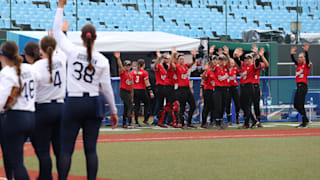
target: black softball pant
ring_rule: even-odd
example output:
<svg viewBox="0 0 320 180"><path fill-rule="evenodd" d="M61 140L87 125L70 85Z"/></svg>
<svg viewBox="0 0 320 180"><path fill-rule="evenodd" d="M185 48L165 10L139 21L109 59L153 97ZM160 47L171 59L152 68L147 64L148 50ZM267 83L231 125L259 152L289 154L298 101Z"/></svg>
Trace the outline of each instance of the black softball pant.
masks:
<svg viewBox="0 0 320 180"><path fill-rule="evenodd" d="M253 85L250 83L246 83L248 84L241 84L240 87L240 101L241 109L242 109L244 113L245 125L248 126L249 126L249 121L250 117L253 117L251 110L251 107L253 95Z"/></svg>
<svg viewBox="0 0 320 180"><path fill-rule="evenodd" d="M23 162L23 147L25 140L29 137L31 137L34 131L35 123L35 116L34 112L23 111L13 110L9 110L3 115L2 120L2 136L3 134L2 143L3 153L4 159L4 163L6 170L7 175L7 179L11 179L13 175L16 180L29 180L29 177ZM9 173L7 170L10 170Z"/></svg>
<svg viewBox="0 0 320 180"><path fill-rule="evenodd" d="M144 122L147 122L151 113L150 112L150 100L146 90L142 89L134 89L134 103L135 121L137 125L138 123L138 119L140 107L140 103L143 102L144 104Z"/></svg>
<svg viewBox="0 0 320 180"><path fill-rule="evenodd" d="M189 86L185 86L187 87L179 87L178 92L177 90L176 95L178 95L180 106L180 110L179 114L180 120L183 126L184 124L184 115L186 103L188 103L190 107L188 114L188 118L187 121L188 125L191 125L192 121L192 117L196 107L195 100L193 95L191 91Z"/></svg>
<svg viewBox="0 0 320 180"><path fill-rule="evenodd" d="M173 90L173 86L162 85L158 85L157 87L157 91L158 105L156 112L157 112L157 115L161 115L159 114L163 111L164 103L164 99L166 99L166 103L172 103L173 99L173 95L174 91Z"/></svg>
<svg viewBox="0 0 320 180"><path fill-rule="evenodd" d="M98 158L96 150L96 145L100 126L101 122L101 118L97 118L97 114L96 109L97 105L98 97L93 97L85 96L83 97L67 97L65 103L64 114L63 118L61 122L61 151L59 163L59 180L66 180L70 169L71 161L71 157L73 153L76 139L79 132L80 128L82 128L83 139L84 145L84 150L86 158L87 176L87 180L95 180L96 178L98 167Z"/></svg>
<svg viewBox="0 0 320 180"><path fill-rule="evenodd" d="M35 118L36 116L35 130L33 135L31 139L32 144L34 148L39 161L39 169L40 171L38 179L41 180L52 180L52 161L50 155L50 143L52 143L53 150L57 160L57 169L59 170L58 163L59 159L60 147L60 125L62 117L62 113L64 105L63 103L45 103L43 104L37 104L36 109Z"/></svg>
<svg viewBox="0 0 320 180"><path fill-rule="evenodd" d="M122 100L124 105L123 116L123 125L126 125L127 119L128 117L129 121L129 125L131 123L130 120L131 122L132 108L132 99L131 92L123 89L120 89L120 97Z"/></svg>
<svg viewBox="0 0 320 180"><path fill-rule="evenodd" d="M305 98L308 91L308 86L304 83L297 83L297 89L294 98L294 109L295 107L300 114L301 114L302 118L302 122L304 125L308 124L309 121L306 115L306 112L304 106L305 102Z"/></svg>
<svg viewBox="0 0 320 180"><path fill-rule="evenodd" d="M221 87L217 86L216 88L215 86L214 101L214 118L217 120L222 120L226 104L227 88L229 87Z"/></svg>
<svg viewBox="0 0 320 180"><path fill-rule="evenodd" d="M257 120L260 121L260 95L261 93L260 89L260 85L258 84L253 84L253 97L252 102L254 106L254 110L255 114Z"/></svg>
<svg viewBox="0 0 320 180"><path fill-rule="evenodd" d="M212 90L206 89L204 90L203 91L203 96L204 102L202 114L202 125L205 125L207 122L207 117L210 112L211 114L211 119L213 123L213 117L214 105L214 101L213 97L214 95L214 91Z"/></svg>
<svg viewBox="0 0 320 180"><path fill-rule="evenodd" d="M238 88L237 86L231 86L230 88L229 86L229 91L227 91L226 109L227 116L230 116L231 118L231 99L233 99L235 107L236 115L237 119L239 117L240 105L240 100Z"/></svg>

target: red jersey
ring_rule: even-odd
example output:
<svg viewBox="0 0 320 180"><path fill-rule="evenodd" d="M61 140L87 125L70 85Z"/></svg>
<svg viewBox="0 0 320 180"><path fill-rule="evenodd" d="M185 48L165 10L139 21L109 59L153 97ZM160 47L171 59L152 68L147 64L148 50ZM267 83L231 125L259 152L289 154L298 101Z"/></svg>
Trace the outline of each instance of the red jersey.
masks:
<svg viewBox="0 0 320 180"><path fill-rule="evenodd" d="M167 74L165 81L165 85L168 85L173 86L175 82L174 81L174 76L176 77L174 69L173 69L169 63L166 65L168 65Z"/></svg>
<svg viewBox="0 0 320 180"><path fill-rule="evenodd" d="M131 74L133 78L133 83L134 81L133 88L136 89L146 89L145 80L148 80L149 78L148 72L144 70L139 70L141 71L135 70L134 69L131 73Z"/></svg>
<svg viewBox="0 0 320 180"><path fill-rule="evenodd" d="M229 80L230 80L229 84L232 86L238 86L237 75L239 72L239 70L238 69L234 67L235 68L231 68L229 71Z"/></svg>
<svg viewBox="0 0 320 180"><path fill-rule="evenodd" d="M247 64L247 63L242 62L242 66L240 74L240 84L244 84L251 83L253 82L254 74L254 64L248 65Z"/></svg>
<svg viewBox="0 0 320 180"><path fill-rule="evenodd" d="M296 72L296 83L300 83L301 82L306 84L307 85L308 85L307 78L308 75L311 69L311 63L308 64L304 63L305 64L301 64L297 65Z"/></svg>
<svg viewBox="0 0 320 180"><path fill-rule="evenodd" d="M255 69L254 70L254 77L252 83L255 84L259 84L260 82L260 73L261 69L264 69L265 67L264 63L260 62L259 65L259 67Z"/></svg>
<svg viewBox="0 0 320 180"><path fill-rule="evenodd" d="M133 80L132 75L131 73L126 71L121 71L123 72L119 74L120 78L120 89L124 89L125 90L130 91L132 90Z"/></svg>
<svg viewBox="0 0 320 180"><path fill-rule="evenodd" d="M223 87L230 86L228 85L229 81L228 69L226 65L222 68L218 65L216 65L214 69L214 72L217 80L216 81L215 85L219 87L222 87L225 86Z"/></svg>
<svg viewBox="0 0 320 180"><path fill-rule="evenodd" d="M185 65L181 66L178 64L176 64L176 72L178 79L178 86L181 87L189 86L190 85L188 72L188 64L183 64Z"/></svg>
<svg viewBox="0 0 320 180"><path fill-rule="evenodd" d="M157 85L166 85L165 81L167 78L167 73L165 69L162 65L158 64L157 65L155 68L156 86Z"/></svg>
<svg viewBox="0 0 320 180"><path fill-rule="evenodd" d="M216 87L215 86L216 77L213 71L211 70L207 70L205 74L204 75L204 79L203 83L205 91L206 90L212 90Z"/></svg>

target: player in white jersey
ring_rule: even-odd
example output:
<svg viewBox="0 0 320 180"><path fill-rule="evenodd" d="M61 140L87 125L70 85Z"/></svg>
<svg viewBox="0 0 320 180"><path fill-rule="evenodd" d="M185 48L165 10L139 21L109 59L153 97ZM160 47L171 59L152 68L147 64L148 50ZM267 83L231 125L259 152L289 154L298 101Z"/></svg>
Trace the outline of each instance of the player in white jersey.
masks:
<svg viewBox="0 0 320 180"><path fill-rule="evenodd" d="M57 160L57 164L58 166L60 142L60 125L62 117L63 105L66 92L66 57L63 52L56 53L56 40L51 36L46 36L40 40L40 46L43 57L43 59L34 63L33 67L35 71L42 75L37 86L36 97L36 127L33 136L31 140L38 158L40 170L38 180L48 180L52 179L52 163L50 155L50 143L52 142L53 150Z"/></svg>
<svg viewBox="0 0 320 180"><path fill-rule="evenodd" d="M0 56L1 63L3 68L0 73L1 80L0 83L0 111L5 111L5 112L2 118L2 144L5 167L9 167L13 170L10 172L6 171L7 178L11 179L13 175L16 180L21 179L30 179L23 163L23 146L25 139L31 136L33 132L35 123L34 113L35 109L35 99L36 85L37 81L40 77L34 72L32 66L28 64L22 64L23 59L18 53L18 47L14 41L7 41L1 45Z"/></svg>
<svg viewBox="0 0 320 180"><path fill-rule="evenodd" d="M93 49L96 33L94 26L90 25L86 25L82 27L82 33L81 37L83 41L83 46L76 46L61 32L63 12L63 8L66 3L66 0L59 0L58 7L54 21L53 32L58 44L60 48L67 56L67 96L64 111L64 117L62 121L61 132L62 139L61 146L61 150L59 166L59 180L65 180L67 178L71 163L71 158L74 148L76 138L81 127L83 130L83 137L87 168L87 179L95 179L98 168L98 159L96 151L96 146L101 120L97 115L97 101L99 93L99 83L111 111L111 123L114 129L117 126L118 122L117 110L115 106L113 91L111 86L109 64L108 60L101 54Z"/></svg>

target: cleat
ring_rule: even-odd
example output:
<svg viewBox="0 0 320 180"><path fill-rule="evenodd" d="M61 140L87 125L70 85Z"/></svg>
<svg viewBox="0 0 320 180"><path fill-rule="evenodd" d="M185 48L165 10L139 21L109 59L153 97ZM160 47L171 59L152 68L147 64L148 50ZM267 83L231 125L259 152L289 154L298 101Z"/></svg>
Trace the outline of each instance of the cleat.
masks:
<svg viewBox="0 0 320 180"><path fill-rule="evenodd" d="M232 126L232 122L228 122L228 126Z"/></svg>
<svg viewBox="0 0 320 180"><path fill-rule="evenodd" d="M164 128L168 128L168 126L161 124L157 126Z"/></svg>
<svg viewBox="0 0 320 180"><path fill-rule="evenodd" d="M295 127L297 128L308 128L307 124L302 124L304 123L301 124L297 126Z"/></svg>
<svg viewBox="0 0 320 180"><path fill-rule="evenodd" d="M187 126L189 127L188 128L196 129L197 127L192 124L191 124Z"/></svg>
<svg viewBox="0 0 320 180"><path fill-rule="evenodd" d="M249 127L249 125L241 125L243 126L239 126L238 129L248 129Z"/></svg>
<svg viewBox="0 0 320 180"><path fill-rule="evenodd" d="M121 126L123 127L121 128L127 129L128 127L126 124Z"/></svg>
<svg viewBox="0 0 320 180"><path fill-rule="evenodd" d="M208 129L207 124L201 124L200 128L205 129L207 129L207 127Z"/></svg>
<svg viewBox="0 0 320 180"><path fill-rule="evenodd" d="M181 129L187 130L189 128L187 127L189 126L185 125L181 127L183 128Z"/></svg>
<svg viewBox="0 0 320 180"><path fill-rule="evenodd" d="M147 121L143 121L143 124L147 126L151 126Z"/></svg>
<svg viewBox="0 0 320 180"><path fill-rule="evenodd" d="M223 122L221 122L220 128L222 129L226 129L228 126L228 124Z"/></svg>
<svg viewBox="0 0 320 180"><path fill-rule="evenodd" d="M213 128L214 125L213 122L210 122L207 127L208 128L210 129Z"/></svg>
<svg viewBox="0 0 320 180"><path fill-rule="evenodd" d="M263 128L264 126L259 122L258 121L257 127L259 128Z"/></svg>
<svg viewBox="0 0 320 180"><path fill-rule="evenodd" d="M140 127L142 126L138 123L137 123L132 126L136 127Z"/></svg>

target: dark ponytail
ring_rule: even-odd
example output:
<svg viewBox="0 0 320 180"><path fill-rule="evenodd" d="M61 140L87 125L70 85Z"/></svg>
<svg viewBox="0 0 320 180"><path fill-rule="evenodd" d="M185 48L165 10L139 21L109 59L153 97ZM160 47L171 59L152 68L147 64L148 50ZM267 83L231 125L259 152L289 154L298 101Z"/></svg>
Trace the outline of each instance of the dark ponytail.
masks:
<svg viewBox="0 0 320 180"><path fill-rule="evenodd" d="M56 40L51 36L45 36L45 37L41 39L40 44L40 46L43 52L44 51L48 56L48 62L50 77L50 83L53 83L52 72L52 59L54 51L56 47Z"/></svg>
<svg viewBox="0 0 320 180"><path fill-rule="evenodd" d="M18 77L19 89L18 94L22 94L21 93L23 89L22 87L21 72L21 65L23 61L23 59L19 54L15 54L13 57L14 65L15 65L16 73Z"/></svg>
<svg viewBox="0 0 320 180"><path fill-rule="evenodd" d="M145 63L144 59L139 59L137 62L137 71L141 71L140 70L145 64Z"/></svg>
<svg viewBox="0 0 320 180"><path fill-rule="evenodd" d="M5 55L8 59L9 61L13 62L14 67L16 71L17 77L18 75L18 79L19 87L18 94L21 94L23 87L22 89L21 71L21 65L23 61L23 57L18 54L18 48L17 44L13 41L7 41L2 44L1 49Z"/></svg>
<svg viewBox="0 0 320 180"><path fill-rule="evenodd" d="M94 41L96 37L96 31L94 26L90 24L86 24L88 25L83 26L82 30L82 34L81 36L87 49L87 59L89 63L88 68L88 70L92 71L94 67L93 68L92 59L92 53Z"/></svg>
<svg viewBox="0 0 320 180"><path fill-rule="evenodd" d="M24 51L25 55L27 55L33 58L34 62L39 61L37 60L41 59L40 54L40 49L38 43L33 41L31 41L27 43L24 47Z"/></svg>

